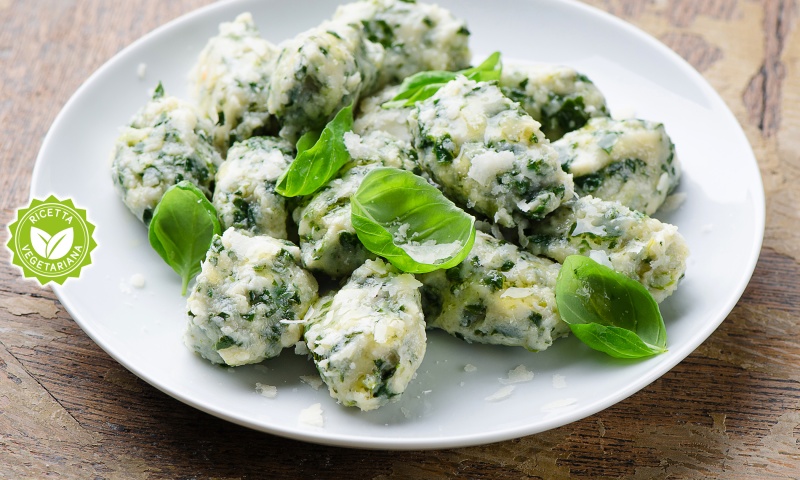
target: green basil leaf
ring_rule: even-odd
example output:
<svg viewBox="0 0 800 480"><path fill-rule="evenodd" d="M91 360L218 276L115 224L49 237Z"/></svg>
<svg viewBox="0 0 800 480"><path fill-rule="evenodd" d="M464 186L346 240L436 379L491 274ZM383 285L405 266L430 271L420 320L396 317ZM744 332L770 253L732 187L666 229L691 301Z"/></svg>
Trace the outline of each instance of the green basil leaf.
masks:
<svg viewBox="0 0 800 480"><path fill-rule="evenodd" d="M447 83L460 75L464 75L468 78L479 82L486 81L499 80L502 70L501 56L499 52L495 52L478 66L456 72L446 71L427 71L418 73L406 78L402 83L396 96L389 101L382 104L382 108L386 109L408 107L413 106L416 102L424 100L432 96Z"/></svg>
<svg viewBox="0 0 800 480"><path fill-rule="evenodd" d="M502 65L500 52L494 52L483 62L478 66L462 71L461 73L471 79L479 82L482 81L486 81L499 80L502 73Z"/></svg>
<svg viewBox="0 0 800 480"><path fill-rule="evenodd" d="M189 281L201 270L201 264L210 246L214 234L221 234L221 229L215 208L198 188L190 182L182 181L168 189L156 207L149 225L148 238L152 247L161 257L182 279L182 295L185 295Z"/></svg>
<svg viewBox="0 0 800 480"><path fill-rule="evenodd" d="M458 72L444 71L423 71L406 78L401 84L400 90L401 92L394 98L409 98L413 95L413 91L430 84L443 84L449 82L457 76Z"/></svg>
<svg viewBox="0 0 800 480"><path fill-rule="evenodd" d="M402 108L412 106L418 101L422 101L433 96L436 92L446 84L447 83L433 83L421 86L418 88L408 91L403 94L405 98L398 99L399 95L392 100L382 104L382 109Z"/></svg>
<svg viewBox="0 0 800 480"><path fill-rule="evenodd" d="M392 168L376 168L367 175L351 199L351 220L359 239L369 251L385 258L402 271L410 273L424 273L439 269L451 268L463 261L471 249L475 239L474 218L459 208L438 190L420 177L410 172Z"/></svg>
<svg viewBox="0 0 800 480"><path fill-rule="evenodd" d="M297 141L296 146L297 156L301 155L305 151L315 145L320 138L321 132L313 131L309 131L302 135Z"/></svg>
<svg viewBox="0 0 800 480"><path fill-rule="evenodd" d="M559 273L556 285L556 300L561 318L568 324L575 335L590 347L619 358L638 358L666 352L666 329L657 304L649 292L639 283L587 257L574 255L566 258Z"/></svg>
<svg viewBox="0 0 800 480"><path fill-rule="evenodd" d="M663 353L666 349L647 344L634 332L623 328L603 325L596 323L578 324L569 325L574 335L589 347L617 358L639 358Z"/></svg>
<svg viewBox="0 0 800 480"><path fill-rule="evenodd" d="M344 133L352 130L353 120L353 103L340 110L334 118L323 129L313 146L309 146L316 135L312 133L304 134L297 143L298 155L289 167L277 181L276 192L286 197L293 197L311 194L323 186L336 175L340 168L350 161L350 155L344 144Z"/></svg>

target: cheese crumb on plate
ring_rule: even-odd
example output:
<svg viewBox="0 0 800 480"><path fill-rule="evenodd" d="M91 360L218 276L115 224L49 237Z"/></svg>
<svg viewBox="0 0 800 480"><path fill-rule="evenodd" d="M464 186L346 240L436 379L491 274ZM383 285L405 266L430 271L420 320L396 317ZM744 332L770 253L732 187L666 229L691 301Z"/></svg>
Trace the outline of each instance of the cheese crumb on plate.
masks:
<svg viewBox="0 0 800 480"><path fill-rule="evenodd" d="M520 365L515 368L509 371L507 377L498 379L501 383L507 385L517 383L527 382L532 380L534 376L533 372L528 370L524 365Z"/></svg>
<svg viewBox="0 0 800 480"><path fill-rule="evenodd" d="M318 390L322 386L323 382L322 379L317 376L309 375L300 376L301 381L311 386L314 390Z"/></svg>
<svg viewBox="0 0 800 480"><path fill-rule="evenodd" d="M276 398L277 394L277 387L271 385L256 383L255 386L255 390L260 394L265 397L270 398Z"/></svg>
<svg viewBox="0 0 800 480"><path fill-rule="evenodd" d="M298 419L299 423L307 425L321 428L324 426L323 411L320 403L316 403L301 411Z"/></svg>
<svg viewBox="0 0 800 480"><path fill-rule="evenodd" d="M488 401L498 401L503 400L509 397L515 388L515 385L509 385L500 389L483 400Z"/></svg>

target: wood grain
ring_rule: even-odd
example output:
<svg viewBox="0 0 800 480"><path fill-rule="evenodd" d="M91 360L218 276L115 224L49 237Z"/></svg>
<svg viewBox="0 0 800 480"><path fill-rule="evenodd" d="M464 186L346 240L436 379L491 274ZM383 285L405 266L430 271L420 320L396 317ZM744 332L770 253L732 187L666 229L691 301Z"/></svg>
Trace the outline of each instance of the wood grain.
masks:
<svg viewBox="0 0 800 480"><path fill-rule="evenodd" d="M800 213L800 60L796 1L786 0L589 0L591 4L626 19L660 39L694 65L720 93L740 121L758 158L767 194L767 229L763 250L751 282L735 309L721 327L694 353L663 377L627 400L587 419L537 435L480 447L426 452L361 451L305 444L244 429L192 409L151 388L112 360L77 327L49 290L22 279L10 266L7 252L0 249L0 476L11 478L369 478L677 478L800 478ZM202 0L121 2L61 0L0 0L0 222L8 225L15 209L26 201L36 153L54 117L82 81L119 50L154 27L209 2ZM0 242L8 241L6 229L1 230Z"/></svg>

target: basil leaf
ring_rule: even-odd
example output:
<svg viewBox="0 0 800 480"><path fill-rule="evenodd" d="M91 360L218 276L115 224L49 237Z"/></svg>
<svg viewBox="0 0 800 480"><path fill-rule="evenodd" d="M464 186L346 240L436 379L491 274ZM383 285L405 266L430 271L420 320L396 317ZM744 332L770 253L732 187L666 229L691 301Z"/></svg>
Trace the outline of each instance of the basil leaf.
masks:
<svg viewBox="0 0 800 480"><path fill-rule="evenodd" d="M617 358L640 358L664 352L665 349L646 344L636 333L623 328L603 325L596 323L569 325L574 335L589 347Z"/></svg>
<svg viewBox="0 0 800 480"><path fill-rule="evenodd" d="M458 72L444 71L423 71L406 78L401 84L400 93L394 98L408 98L413 95L412 91L429 84L446 83L455 78Z"/></svg>
<svg viewBox="0 0 800 480"><path fill-rule="evenodd" d="M167 190L156 207L149 225L148 238L152 247L161 257L182 279L182 295L185 295L189 281L201 270L201 264L210 246L213 235L222 233L215 208L195 185L187 181L182 181Z"/></svg>
<svg viewBox="0 0 800 480"><path fill-rule="evenodd" d="M352 130L353 120L353 103L340 110L334 118L324 128L314 143L310 146L317 135L311 132L304 134L297 142L298 155L288 168L278 180L275 189L279 194L288 197L307 195L313 193L332 179L343 165L350 161L350 155L344 144L344 133Z"/></svg>
<svg viewBox="0 0 800 480"><path fill-rule="evenodd" d="M305 151L312 147L320 138L321 132L313 131L309 131L302 135L297 141L296 146L297 156L299 156Z"/></svg>
<svg viewBox="0 0 800 480"><path fill-rule="evenodd" d="M396 96L389 101L382 104L382 108L386 109L408 107L413 106L416 102L424 100L432 96L447 83L460 75L464 75L468 78L477 82L499 80L502 72L502 65L500 52L495 52L478 66L456 72L446 71L427 71L418 73L406 78L402 83Z"/></svg>
<svg viewBox="0 0 800 480"><path fill-rule="evenodd" d="M663 353L666 349L666 329L657 304L649 292L639 283L587 257L572 254L566 258L559 273L556 285L556 300L560 315L578 338L592 348L618 358L638 358Z"/></svg>
<svg viewBox="0 0 800 480"><path fill-rule="evenodd" d="M474 218L459 208L437 189L413 173L393 168L376 168L367 175L351 199L351 220L359 239L369 251L385 258L400 270L410 273L424 273L439 269L451 268L463 261L471 249L475 239Z"/></svg>
<svg viewBox="0 0 800 480"><path fill-rule="evenodd" d="M502 65L500 52L495 52L479 65L462 71L461 73L471 80L479 81L484 81L499 80L502 73Z"/></svg>

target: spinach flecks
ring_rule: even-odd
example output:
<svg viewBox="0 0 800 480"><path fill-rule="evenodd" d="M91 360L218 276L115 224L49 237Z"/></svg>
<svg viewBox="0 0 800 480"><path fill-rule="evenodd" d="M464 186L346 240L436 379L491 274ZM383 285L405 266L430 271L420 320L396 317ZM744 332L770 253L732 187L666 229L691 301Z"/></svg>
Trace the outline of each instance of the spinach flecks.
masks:
<svg viewBox="0 0 800 480"><path fill-rule="evenodd" d="M156 100L161 98L164 97L165 93L163 86L161 82L160 81L154 90L152 97L152 100Z"/></svg>
<svg viewBox="0 0 800 480"><path fill-rule="evenodd" d="M232 338L228 336L223 336L216 342L213 348L218 351L218 350L222 350L228 348L232 346L237 345L237 342Z"/></svg>
<svg viewBox="0 0 800 480"><path fill-rule="evenodd" d="M629 158L612 163L601 169L593 173L579 177L574 177L575 186L584 194L591 194L603 185L607 178L618 177L621 181L626 181L637 172L646 168L645 162L639 159L631 159Z"/></svg>
<svg viewBox="0 0 800 480"><path fill-rule="evenodd" d="M364 31L370 41L381 44L383 47L388 49L392 47L394 43L394 31L390 25L385 20L379 19L372 19L370 20L362 20Z"/></svg>

